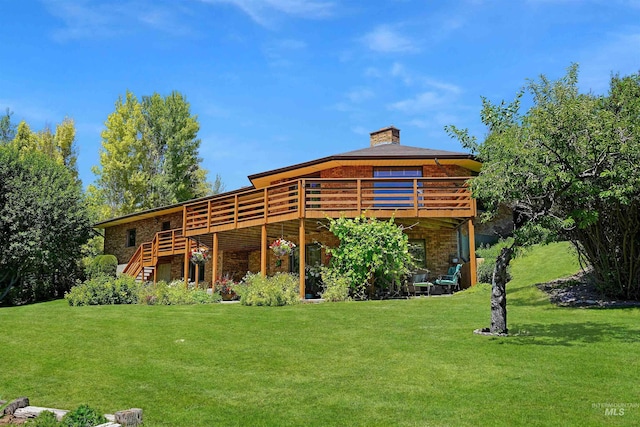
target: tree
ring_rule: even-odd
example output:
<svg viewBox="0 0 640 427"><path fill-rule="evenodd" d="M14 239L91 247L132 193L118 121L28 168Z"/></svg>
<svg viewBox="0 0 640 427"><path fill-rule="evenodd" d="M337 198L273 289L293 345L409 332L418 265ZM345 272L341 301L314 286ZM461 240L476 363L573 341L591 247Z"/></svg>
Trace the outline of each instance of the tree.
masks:
<svg viewBox="0 0 640 427"><path fill-rule="evenodd" d="M330 268L335 276L346 278L357 296L363 297L367 285L373 285L376 278L385 278L389 280L398 279L407 274L413 261L409 251L408 236L403 232L403 228L395 224L393 217L388 221L380 221L362 215L352 219L343 217L329 220L328 228L340 241L339 247L326 249L331 256Z"/></svg>
<svg viewBox="0 0 640 427"><path fill-rule="evenodd" d="M67 168L59 164L44 154L36 151L20 152L16 147L9 144L0 146L0 302L10 300L18 303L62 296L74 283L77 276L81 247L89 238L91 230L79 183Z"/></svg>
<svg viewBox="0 0 640 427"><path fill-rule="evenodd" d="M199 149L200 141L197 137L199 126L196 116L191 115L189 103L179 92L173 92L165 98L156 93L142 98L141 103L132 92L127 91L124 99L119 98L114 112L109 115L102 136L103 141L99 167L93 168L97 178L97 188L104 193L104 197L111 209L112 215L125 214L140 210L171 204L211 194L211 186L206 179L207 172L200 167Z"/></svg>
<svg viewBox="0 0 640 427"><path fill-rule="evenodd" d="M66 117L58 126L57 124L55 133L52 132L50 126L46 125L41 131L34 132L24 120L18 124L17 129L13 134L13 138L10 142L22 153L37 151L46 155L58 163L68 168L76 180L78 178L77 163L77 149L75 145L75 124L73 119Z"/></svg>
<svg viewBox="0 0 640 427"><path fill-rule="evenodd" d="M11 115L13 114L9 108L6 108L4 116L0 117L0 144L5 144L11 142L15 136L15 125L12 124L11 119Z"/></svg>
<svg viewBox="0 0 640 427"><path fill-rule="evenodd" d="M488 135L481 144L469 132L452 126L446 129L484 162L481 172L471 183L473 194L487 206L486 218L490 218L501 204L509 205L526 218L525 225L515 231L513 245L504 248L498 258L493 276L491 333L506 333L506 270L517 248L560 236L571 240L580 254L593 268L598 285L603 292L618 298L640 298L640 218L637 211L640 206L640 148L638 119L640 115L640 76L612 77L609 96L580 94L577 86L578 66L572 65L565 76L554 83L541 75L539 82L531 82L520 91L512 103L495 105L484 98L481 119L488 129ZM532 106L524 115L520 111L520 101L525 94L532 95Z"/></svg>

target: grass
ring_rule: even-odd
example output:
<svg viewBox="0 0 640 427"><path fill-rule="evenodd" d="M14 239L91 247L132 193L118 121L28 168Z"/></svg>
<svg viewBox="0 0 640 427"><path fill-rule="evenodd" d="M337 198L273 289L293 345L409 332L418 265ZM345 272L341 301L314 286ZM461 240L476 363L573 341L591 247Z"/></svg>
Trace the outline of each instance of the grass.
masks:
<svg viewBox="0 0 640 427"><path fill-rule="evenodd" d="M232 305L178 306L110 306L70 307L63 301L0 309L0 325L3 337L0 347L0 399L27 395L33 404L71 410L84 402L107 413L136 406L144 409L145 426L279 425L368 425L372 426L473 425L640 425L640 408L627 408L623 416L608 416L593 404L639 403L640 309L574 309L553 307L532 284L575 273L577 266L565 243L536 248L513 262L513 280L508 286L508 325L514 337L496 338L473 335L472 329L488 326L490 289L486 284L448 298L322 304L272 308Z"/></svg>

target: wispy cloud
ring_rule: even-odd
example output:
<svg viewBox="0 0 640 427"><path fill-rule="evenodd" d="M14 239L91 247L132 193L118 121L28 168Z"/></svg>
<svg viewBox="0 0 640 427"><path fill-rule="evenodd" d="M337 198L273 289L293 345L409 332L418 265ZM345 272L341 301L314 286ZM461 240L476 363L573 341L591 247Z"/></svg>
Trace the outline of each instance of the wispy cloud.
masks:
<svg viewBox="0 0 640 427"><path fill-rule="evenodd" d="M272 26L271 19L275 16L284 14L290 16L307 19L320 19L329 17L334 13L335 5L333 1L311 0L199 0L205 3L214 4L229 4L238 7L245 13L255 22L262 26L268 27Z"/></svg>
<svg viewBox="0 0 640 427"><path fill-rule="evenodd" d="M419 51L418 45L410 38L399 33L398 31L387 25L380 25L362 37L361 40L367 48L375 52L384 53L409 53Z"/></svg>
<svg viewBox="0 0 640 427"><path fill-rule="evenodd" d="M119 2L98 3L85 0L42 0L51 14L57 17L63 22L63 26L53 32L53 37L56 41L63 42L79 39L109 38L128 34L141 27L173 34L185 35L190 33L190 29L180 22L179 16L183 14L184 8L178 4L166 4L145 0L131 0Z"/></svg>
<svg viewBox="0 0 640 427"><path fill-rule="evenodd" d="M374 97L374 93L371 89L367 88L356 88L347 93L347 97L351 102L355 103L359 103L370 99Z"/></svg>
<svg viewBox="0 0 640 427"><path fill-rule="evenodd" d="M286 67L292 65L296 60L300 53L306 49L307 45L305 41L294 39L284 39L272 41L264 46L263 51L271 66Z"/></svg>
<svg viewBox="0 0 640 427"><path fill-rule="evenodd" d="M427 91L418 94L414 97L393 103L389 105L389 110L396 110L404 113L411 114L419 113L439 108L447 102L447 98L444 94L433 91Z"/></svg>

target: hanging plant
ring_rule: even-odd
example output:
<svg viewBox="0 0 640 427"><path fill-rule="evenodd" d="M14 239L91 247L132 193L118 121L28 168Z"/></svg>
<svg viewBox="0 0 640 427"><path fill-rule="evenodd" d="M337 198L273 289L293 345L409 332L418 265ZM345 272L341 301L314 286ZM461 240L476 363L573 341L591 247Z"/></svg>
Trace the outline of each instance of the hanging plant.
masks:
<svg viewBox="0 0 640 427"><path fill-rule="evenodd" d="M203 266L211 257L207 248L193 248L190 253L189 258L192 263L196 265Z"/></svg>
<svg viewBox="0 0 640 427"><path fill-rule="evenodd" d="M291 253L296 246L293 242L280 238L276 240L269 246L270 248L276 256L283 256L291 254Z"/></svg>

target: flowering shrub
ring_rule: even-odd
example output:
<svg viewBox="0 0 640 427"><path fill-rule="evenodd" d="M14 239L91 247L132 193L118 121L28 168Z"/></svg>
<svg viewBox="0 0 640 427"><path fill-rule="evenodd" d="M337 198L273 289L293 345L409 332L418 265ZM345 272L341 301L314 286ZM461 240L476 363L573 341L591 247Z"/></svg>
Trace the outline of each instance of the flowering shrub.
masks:
<svg viewBox="0 0 640 427"><path fill-rule="evenodd" d="M297 275L284 273L278 273L270 277L263 277L259 274L247 273L242 282L236 286L236 291L241 298L240 301L242 305L265 306L275 306L290 305L298 303L300 299L298 292L299 288L299 280Z"/></svg>
<svg viewBox="0 0 640 427"><path fill-rule="evenodd" d="M211 256L206 248L196 248L191 250L189 257L190 261L194 264L200 265L200 266L204 265L207 261L211 259Z"/></svg>
<svg viewBox="0 0 640 427"><path fill-rule="evenodd" d="M235 285L236 285L234 281L225 277L217 281L214 284L215 291L218 292L223 295L226 294L235 294L235 288L234 290Z"/></svg>
<svg viewBox="0 0 640 427"><path fill-rule="evenodd" d="M279 238L272 243L269 247L272 249L273 253L277 256L282 256L289 255L296 246L293 242L286 240L282 238Z"/></svg>

